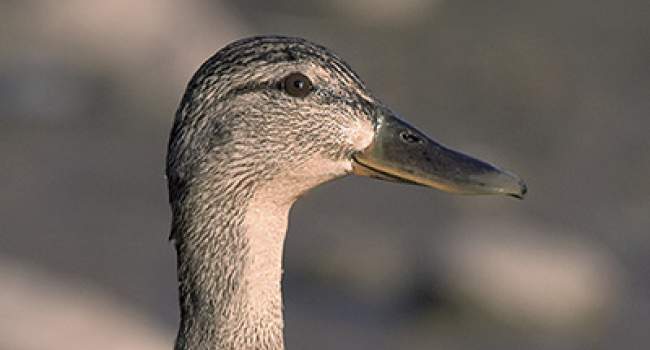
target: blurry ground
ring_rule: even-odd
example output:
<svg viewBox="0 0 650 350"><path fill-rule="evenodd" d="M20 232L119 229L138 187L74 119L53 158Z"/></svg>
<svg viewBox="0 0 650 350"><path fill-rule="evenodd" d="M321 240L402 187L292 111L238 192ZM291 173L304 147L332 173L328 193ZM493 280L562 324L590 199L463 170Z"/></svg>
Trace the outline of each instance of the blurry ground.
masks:
<svg viewBox="0 0 650 350"><path fill-rule="evenodd" d="M650 120L650 5L645 1L524 1L464 2L439 0L294 2L290 1L117 1L92 3L75 1L0 1L0 349L78 349L90 346L74 336L81 321L97 336L97 348L129 343L125 338L150 339L149 346L171 343L177 320L174 253L167 241L169 221L163 167L166 138L184 84L203 60L229 41L254 33L298 34L328 46L345 58L387 104L440 141L514 170L527 180L531 192L524 202L501 198L457 197L413 187L349 178L322 186L300 201L292 212L285 262L286 337L289 349L616 349L646 349L650 343L650 228ZM67 343L18 336L18 327L55 328L70 334ZM142 325L140 336L118 330L125 318ZM69 305L64 310L89 309L77 313L46 306Z"/></svg>

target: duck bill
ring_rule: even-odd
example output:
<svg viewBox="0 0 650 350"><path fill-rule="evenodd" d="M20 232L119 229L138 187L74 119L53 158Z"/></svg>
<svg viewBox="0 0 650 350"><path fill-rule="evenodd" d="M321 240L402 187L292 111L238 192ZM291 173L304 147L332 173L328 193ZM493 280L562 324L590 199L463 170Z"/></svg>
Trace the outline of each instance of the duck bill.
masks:
<svg viewBox="0 0 650 350"><path fill-rule="evenodd" d="M353 155L353 170L355 174L396 182L421 185L452 193L477 195L484 194L502 194L522 199L527 190L525 183L516 175L485 162L446 147L435 141L404 121L389 113L385 113L378 118L374 139L366 149Z"/></svg>

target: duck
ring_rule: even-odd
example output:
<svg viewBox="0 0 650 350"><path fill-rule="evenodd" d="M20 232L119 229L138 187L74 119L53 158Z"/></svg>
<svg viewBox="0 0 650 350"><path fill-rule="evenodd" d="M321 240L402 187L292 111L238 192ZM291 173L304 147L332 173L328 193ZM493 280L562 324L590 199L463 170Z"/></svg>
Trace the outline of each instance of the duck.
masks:
<svg viewBox="0 0 650 350"><path fill-rule="evenodd" d="M225 46L204 62L190 80L176 112L168 143L166 169L171 217L171 240L176 250L180 319L175 350L220 349L282 350L285 346L281 285L283 249L290 209L295 201L312 188L329 181L352 174L400 183L419 185L457 194L499 194L522 199L528 188L518 175L442 145L405 121L372 94L361 79L344 60L327 48L302 38L272 35L240 39Z"/></svg>

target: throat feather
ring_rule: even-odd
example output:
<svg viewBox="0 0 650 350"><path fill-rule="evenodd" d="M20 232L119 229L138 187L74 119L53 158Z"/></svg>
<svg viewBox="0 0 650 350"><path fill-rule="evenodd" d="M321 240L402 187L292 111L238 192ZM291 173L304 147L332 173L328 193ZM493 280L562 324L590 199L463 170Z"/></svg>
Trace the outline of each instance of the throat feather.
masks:
<svg viewBox="0 0 650 350"><path fill-rule="evenodd" d="M250 192L245 195L218 190L238 188L224 183L216 186L197 189L194 193L204 196L221 192L218 200L209 201L202 198L201 203L211 203L179 217L191 217L190 224L182 228L181 238L176 244L179 255L179 270L182 320L175 350L186 350L198 348L284 350L283 331L282 298L281 288L283 249L291 206L304 193L317 185L350 172L351 164L346 161L336 161L315 157L299 166L278 173L269 180L246 187Z"/></svg>

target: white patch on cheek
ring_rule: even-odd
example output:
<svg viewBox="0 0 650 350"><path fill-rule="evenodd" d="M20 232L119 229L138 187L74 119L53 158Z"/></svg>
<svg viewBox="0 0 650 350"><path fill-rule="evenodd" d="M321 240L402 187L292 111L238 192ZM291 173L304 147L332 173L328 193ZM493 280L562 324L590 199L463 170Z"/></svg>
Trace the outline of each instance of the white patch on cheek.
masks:
<svg viewBox="0 0 650 350"><path fill-rule="evenodd" d="M373 128L372 122L364 118L357 118L354 123L347 131L349 141L353 148L360 151L368 147L372 143L375 133L374 126Z"/></svg>
<svg viewBox="0 0 650 350"><path fill-rule="evenodd" d="M281 174L277 175L275 179L268 184L269 191L273 192L276 202L291 203L301 195L313 188L321 184L346 174L351 169L351 165L349 161L336 161L323 156L319 154L315 154L307 161L297 166L287 169ZM270 197L268 191L266 195ZM269 190L272 186L273 190Z"/></svg>

